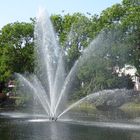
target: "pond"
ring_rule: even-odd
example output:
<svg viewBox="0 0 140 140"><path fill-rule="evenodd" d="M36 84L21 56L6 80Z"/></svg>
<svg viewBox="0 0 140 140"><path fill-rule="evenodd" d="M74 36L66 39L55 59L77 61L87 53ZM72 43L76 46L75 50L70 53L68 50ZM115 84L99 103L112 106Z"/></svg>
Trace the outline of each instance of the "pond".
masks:
<svg viewBox="0 0 140 140"><path fill-rule="evenodd" d="M117 121L114 117L108 119L102 120L98 118L97 120L93 114L79 113L74 113L69 114L70 117L66 119L61 119L55 122L52 121L52 122L47 119L42 115L31 115L27 113L11 112L7 111L9 112L1 112L0 115L0 139L3 140L139 140L140 136L140 124L137 122L132 122L125 117L125 119L119 119L119 117ZM120 112L116 115L122 115ZM100 115L101 116L106 115L104 114Z"/></svg>

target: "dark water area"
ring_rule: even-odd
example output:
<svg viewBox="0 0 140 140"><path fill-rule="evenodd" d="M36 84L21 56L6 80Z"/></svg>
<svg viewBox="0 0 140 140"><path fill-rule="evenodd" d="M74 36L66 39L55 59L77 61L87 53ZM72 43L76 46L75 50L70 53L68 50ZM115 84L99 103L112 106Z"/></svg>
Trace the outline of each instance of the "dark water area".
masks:
<svg viewBox="0 0 140 140"><path fill-rule="evenodd" d="M120 129L104 128L92 126L68 123L64 122L29 122L26 120L15 120L1 119L0 128L0 139L3 140L139 140L140 136L139 132L137 131L124 130Z"/></svg>
<svg viewBox="0 0 140 140"><path fill-rule="evenodd" d="M119 112L115 114L110 115L109 112L93 115L95 114L87 114L87 112L78 113L69 113L69 117L65 115L66 119L61 119L56 122L51 122L42 115L43 116L34 116L30 114L26 113L13 112L7 111L9 112L1 112L0 115L0 140L140 140L140 127L139 120L136 116L135 119L130 117L130 115L128 119L126 115L123 117L124 114ZM108 119L104 118L108 113ZM133 121L136 120L138 121Z"/></svg>

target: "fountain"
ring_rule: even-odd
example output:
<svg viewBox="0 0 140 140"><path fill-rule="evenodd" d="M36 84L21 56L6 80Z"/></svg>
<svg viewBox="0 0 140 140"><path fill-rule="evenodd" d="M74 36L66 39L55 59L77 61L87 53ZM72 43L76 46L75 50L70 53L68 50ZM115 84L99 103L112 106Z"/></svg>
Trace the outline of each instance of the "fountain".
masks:
<svg viewBox="0 0 140 140"><path fill-rule="evenodd" d="M83 64L91 55L94 55L94 51L96 50L98 45L97 42L99 42L102 36L99 36L89 44L88 48L84 50L81 57L76 61L74 65L71 69L68 74L67 74L65 70L64 59L64 53L65 53L59 45L58 42L57 37L55 33L49 17L44 10L40 10L37 19L35 27L35 31L34 35L35 37L35 46L36 62L37 66L35 70L34 74L30 75L30 78L26 78L26 77L20 74L16 74L20 82L26 86L35 96L39 100L47 115L51 121L55 121L71 109L86 100L89 100L101 95L101 93L102 93L106 94L107 92L112 93L114 93L113 90L99 92L92 94L88 95L74 103L68 106L65 103L67 99L67 94L71 87L71 84L78 70L79 66Z"/></svg>
<svg viewBox="0 0 140 140"><path fill-rule="evenodd" d="M57 36L54 31L53 27L48 16L45 11L41 10L40 9L35 26L35 47L34 45L35 53L35 62L36 66L33 74L26 73L23 75L17 73L17 89L16 94L21 96L17 99L26 101L26 95L30 104L27 103L25 107L5 110L0 109L0 138L6 140L54 140L77 140L81 139L87 140L91 139L98 140L107 140L111 139L118 140L138 140L140 137L140 112L139 105L136 109L124 110L118 109L124 102L132 101L132 97L138 97L133 90L129 90L121 87L115 87L106 89L102 88L98 90L86 92L86 94L77 97L73 98L75 94L73 91L73 84L76 88L75 82L80 68L86 66L87 63L91 65L92 58L98 58L96 63L92 63L93 68L96 65L97 70L93 71L91 75L101 70L105 75L107 71L107 76L111 79L103 79L103 83L106 84L107 80L111 80L113 74L117 74L115 78L123 77L123 74L127 75L131 73L132 80L137 81L137 77L135 77L136 69L130 65L125 65L127 61L123 59L119 59L119 57L124 58L126 57L125 53L122 42L117 44L116 38L117 30L109 35L101 33L89 44L85 50L82 50L81 55L69 71L66 69L65 60L66 52L59 45ZM102 65L100 58L108 62L112 61L112 58L115 58L113 65L113 69L110 70L110 65ZM85 79L80 80L80 89L85 90L86 84ZM112 51L114 43L120 51L111 54L110 50ZM94 75L92 79L97 76L98 80L102 80L99 75ZM105 110L112 107L112 110ZM91 84L95 83L94 79ZM96 81L95 88L98 84ZM102 58L102 50L104 54ZM122 60L121 64L118 60ZM88 108L92 105L92 108ZM33 109L33 112L30 110ZM99 65L95 64L99 63Z"/></svg>

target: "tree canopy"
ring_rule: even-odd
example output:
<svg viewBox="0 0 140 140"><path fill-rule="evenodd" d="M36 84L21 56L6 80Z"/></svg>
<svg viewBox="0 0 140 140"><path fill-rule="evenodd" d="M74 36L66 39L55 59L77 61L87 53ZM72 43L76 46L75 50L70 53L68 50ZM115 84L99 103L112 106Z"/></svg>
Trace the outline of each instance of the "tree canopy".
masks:
<svg viewBox="0 0 140 140"><path fill-rule="evenodd" d="M123 0L121 4L116 4L102 11L101 15L93 15L91 14L87 16L81 13L67 14L63 16L59 15L52 15L51 18L54 28L59 39L60 44L66 52L67 68L68 72L75 62L82 54L85 48L87 48L92 40L96 39L97 49L94 53L94 55L86 61L80 69L77 76L76 90L82 95L100 89L112 88L121 87L127 87L128 81L130 81L130 77L123 77L121 78L114 74L113 73L113 68L116 66L122 67L126 64L130 64L135 66L140 74L140 4L139 0ZM21 73L27 72L32 73L34 70L34 51L33 53L34 45L34 29L35 19L32 19L31 23L19 22L11 23L4 26L0 31L0 81L5 82L10 78L12 74L16 72ZM82 83L84 83L84 90L82 84Z"/></svg>
<svg viewBox="0 0 140 140"><path fill-rule="evenodd" d="M27 72L32 72L33 70L33 34L34 27L33 29L33 24L27 23L22 23L16 22L12 24L7 24L7 25L3 27L0 33L0 80L5 81L15 72L23 73L24 72L29 71Z"/></svg>

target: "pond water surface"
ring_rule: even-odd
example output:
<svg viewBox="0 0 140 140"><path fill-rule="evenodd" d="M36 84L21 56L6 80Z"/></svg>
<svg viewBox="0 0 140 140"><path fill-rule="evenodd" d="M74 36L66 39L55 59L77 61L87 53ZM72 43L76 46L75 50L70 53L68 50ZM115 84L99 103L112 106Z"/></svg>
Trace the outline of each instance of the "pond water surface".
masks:
<svg viewBox="0 0 140 140"><path fill-rule="evenodd" d="M124 119L117 121L115 119L113 120L108 121L108 120L91 119L93 116L89 114L87 115L83 114L82 116L80 113L81 118L79 117L78 116L78 112L75 116L73 115L68 119L61 119L56 122L51 122L42 115L42 117L38 116L35 117L29 114L24 113L10 112L1 112L0 115L0 140L140 140L140 125L138 121L134 122L123 120Z"/></svg>

